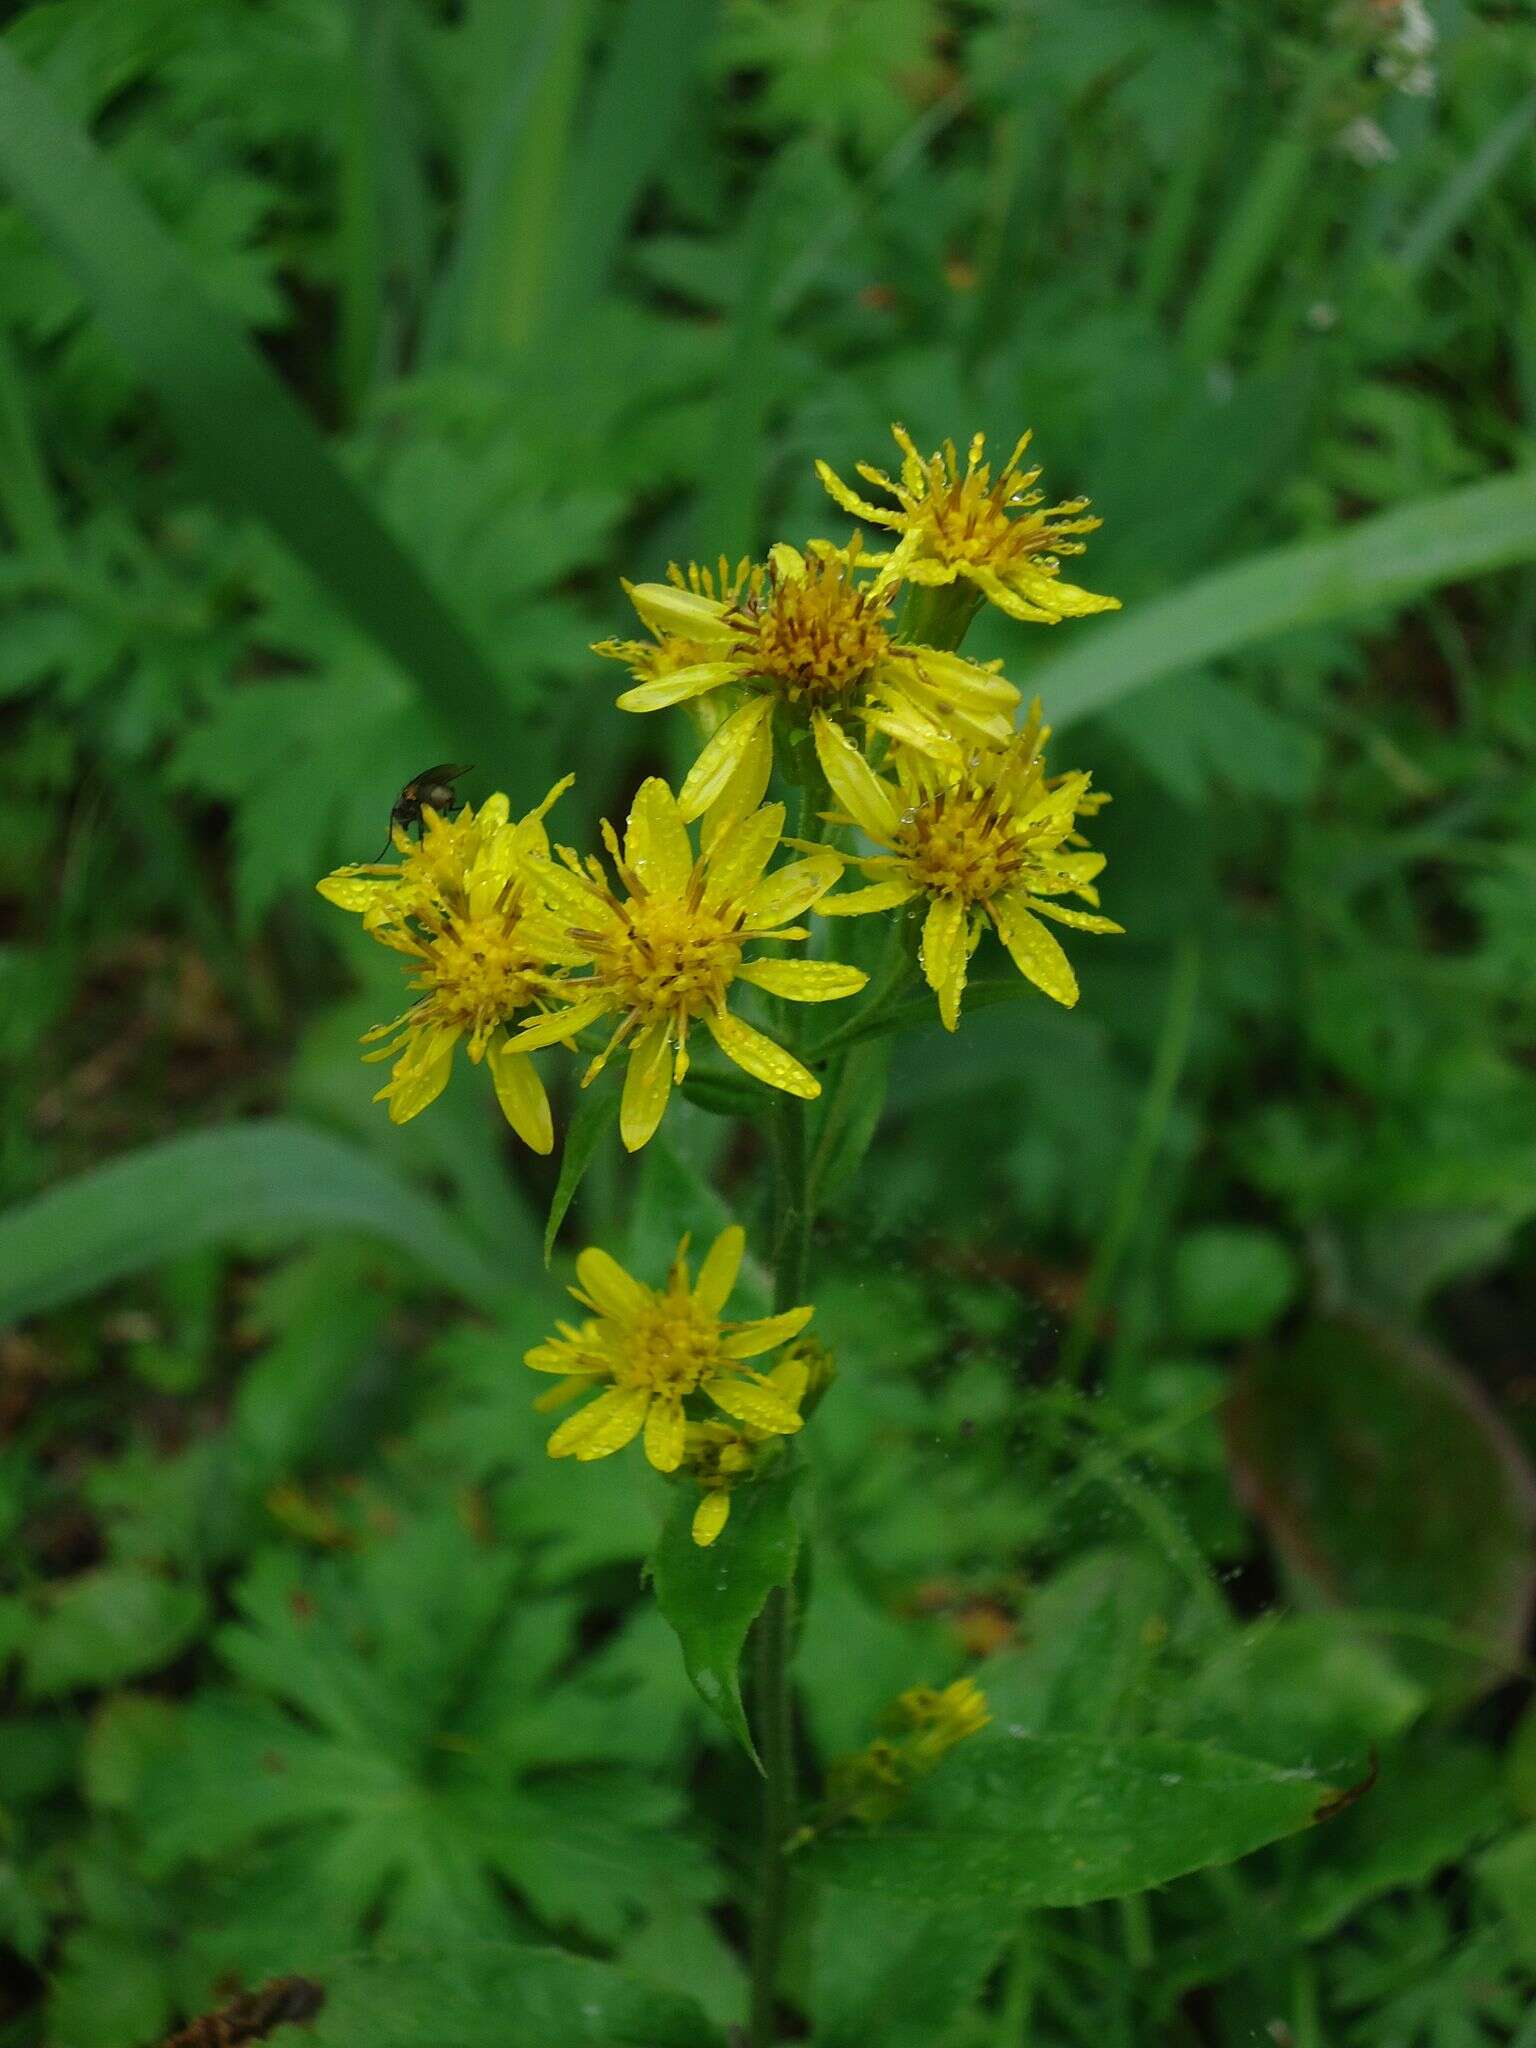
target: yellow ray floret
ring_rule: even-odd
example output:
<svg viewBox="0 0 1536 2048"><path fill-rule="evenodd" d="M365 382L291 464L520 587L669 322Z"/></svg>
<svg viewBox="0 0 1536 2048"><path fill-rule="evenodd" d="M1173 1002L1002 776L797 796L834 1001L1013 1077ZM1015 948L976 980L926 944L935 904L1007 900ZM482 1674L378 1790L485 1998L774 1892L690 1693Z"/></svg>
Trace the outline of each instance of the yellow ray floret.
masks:
<svg viewBox="0 0 1536 2048"><path fill-rule="evenodd" d="M387 1102L392 1122L405 1123L435 1100L449 1079L455 1047L464 1039L472 1062L488 1064L503 1113L516 1133L536 1151L548 1153L554 1141L548 1099L531 1059L509 1043L507 1027L519 1014L552 998L562 971L584 959L540 894L531 863L549 857L543 816L571 781L567 777L532 813L514 823L504 793L449 820L425 807L419 844L396 828L400 863L345 866L317 883L318 892L341 908L360 914L372 938L405 956L415 970L409 985L419 994L410 1010L365 1034L369 1060L395 1059L390 1080L374 1099Z"/></svg>
<svg viewBox="0 0 1536 2048"><path fill-rule="evenodd" d="M755 1475L765 1443L771 1443L775 1434L749 1422L733 1423L713 1418L687 1424L684 1461L702 1491L691 1525L692 1541L702 1548L714 1544L730 1517L733 1489ZM799 1346L785 1355L766 1375L767 1382L798 1417L811 1381L811 1357Z"/></svg>
<svg viewBox="0 0 1536 2048"><path fill-rule="evenodd" d="M1084 516L1089 500L1081 497L1046 506L1036 484L1040 469L1019 467L1032 436L1024 434L995 478L984 458L984 435L973 436L963 470L953 441L925 460L902 425L891 428L903 457L898 478L862 463L857 474L895 500L893 505L876 505L854 492L822 461L816 467L826 491L852 516L893 531L900 537L892 551L864 559L880 564L880 584L948 585L962 579L1016 620L1042 624L1119 608L1118 599L1092 593L1060 580L1060 557L1083 553L1081 536L1098 528L1100 519Z"/></svg>
<svg viewBox="0 0 1536 2048"><path fill-rule="evenodd" d="M962 745L1007 737L1018 701L1017 691L992 667L969 662L954 653L896 641L890 616L895 592L857 579L858 542L845 552L815 543L805 555L785 544L774 547L766 570L740 565L728 584L692 567L686 575L674 565L669 582L626 586L637 611L653 635L652 642L603 642L595 650L626 662L638 681L617 700L629 712L648 712L686 701L711 700L723 713L679 792L683 815L692 821L719 804L735 816L761 802L772 767L775 723L804 726L814 712L830 719L861 744L874 732L944 760L958 760Z"/></svg>
<svg viewBox="0 0 1536 2048"><path fill-rule="evenodd" d="M964 1677L943 1688L914 1687L901 1694L883 1719L888 1732L853 1754L834 1759L828 1773L827 1800L822 1826L851 1818L872 1824L888 1820L900 1807L914 1784L930 1774L954 1746L980 1733L992 1721L986 1696L973 1680Z"/></svg>
<svg viewBox="0 0 1536 2048"><path fill-rule="evenodd" d="M1087 774L1046 777L1038 704L1025 728L1004 747L979 750L953 773L909 756L900 761L897 785L882 778L828 723L816 726L818 758L844 814L885 851L856 861L869 886L822 902L822 915L855 915L891 908L922 896L928 902L919 957L947 1029L957 1029L969 958L989 920L1023 976L1068 1007L1077 1001L1077 980L1063 950L1041 919L1093 932L1118 932L1122 928L1103 916L1064 906L1054 899L1069 894L1097 906L1094 879L1104 866L1103 856L1087 849L1076 829L1078 817L1093 814L1107 799L1090 791Z"/></svg>
<svg viewBox="0 0 1536 2048"><path fill-rule="evenodd" d="M616 1029L585 1075L589 1082L618 1048L628 1051L620 1118L622 1141L632 1152L645 1144L660 1123L672 1086L687 1072L689 1027L700 1020L727 1058L770 1086L810 1100L821 1092L818 1081L797 1059L728 1009L728 992L739 981L792 1001L817 1002L854 995L868 979L860 970L832 962L744 958L745 949L757 941L806 939L806 929L789 922L820 901L842 872L838 855L822 850L766 873L783 835L783 805L767 805L728 825L697 858L676 798L665 782L653 777L642 785L631 809L622 846L606 821L602 831L620 886L612 887L600 862L561 849L561 863L545 859L532 863L540 888L562 917L589 973L550 992L561 1007L523 1028L511 1043L520 1052L568 1039L605 1018L617 1018Z"/></svg>
<svg viewBox="0 0 1536 2048"><path fill-rule="evenodd" d="M799 1335L814 1314L809 1305L751 1321L725 1321L721 1314L734 1287L745 1247L744 1231L734 1225L720 1234L703 1261L696 1282L690 1278L686 1236L680 1243L664 1289L649 1288L597 1247L579 1255L574 1299L592 1314L579 1325L559 1323L559 1334L525 1353L527 1367L585 1383L597 1396L558 1426L547 1443L550 1457L591 1461L617 1453L643 1432L645 1455L657 1471L672 1472L684 1462L689 1424L688 1401L699 1395L762 1438L792 1434L802 1427L798 1405L772 1377L749 1364Z"/></svg>

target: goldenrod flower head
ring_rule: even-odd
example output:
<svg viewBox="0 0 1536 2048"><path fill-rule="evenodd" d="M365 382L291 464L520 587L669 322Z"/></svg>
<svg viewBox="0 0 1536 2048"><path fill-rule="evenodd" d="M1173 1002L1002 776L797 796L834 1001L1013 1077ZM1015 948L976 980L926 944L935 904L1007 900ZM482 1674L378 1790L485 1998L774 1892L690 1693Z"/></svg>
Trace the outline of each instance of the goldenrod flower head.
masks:
<svg viewBox="0 0 1536 2048"><path fill-rule="evenodd" d="M666 783L654 777L643 784L631 808L622 849L610 824L602 829L620 888L611 887L601 864L561 848L562 865L547 859L533 863L545 896L562 915L590 973L549 992L563 1007L527 1026L512 1041L519 1052L571 1038L603 1017L618 1017L617 1028L584 1077L589 1082L618 1048L629 1049L619 1124L624 1143L632 1152L647 1143L661 1120L672 1086L687 1074L689 1027L700 1019L724 1054L756 1079L793 1095L814 1099L821 1086L803 1064L726 1007L732 984L743 982L790 1001L817 1002L853 995L868 979L860 970L837 963L744 958L744 949L757 941L806 939L806 928L787 923L821 900L842 871L838 855L822 850L765 873L782 837L784 806L771 804L727 825L697 858L676 798Z"/></svg>
<svg viewBox="0 0 1536 2048"><path fill-rule="evenodd" d="M548 1153L554 1142L548 1100L532 1062L509 1043L506 1027L520 1012L549 1000L558 987L559 971L584 959L540 895L532 863L549 855L543 817L571 780L566 777L527 817L513 823L505 794L492 795L477 812L468 806L451 821L425 807L419 844L397 829L398 865L375 863L342 867L316 885L319 893L342 908L359 913L372 937L411 960L418 999L407 1012L365 1034L364 1043L382 1041L366 1060L396 1059L390 1080L374 1099L387 1102L392 1122L405 1123L426 1108L448 1083L455 1046L464 1038L471 1061L489 1065L501 1108L513 1129L534 1150Z"/></svg>
<svg viewBox="0 0 1536 2048"><path fill-rule="evenodd" d="M970 1678L963 1678L942 1689L919 1686L901 1694L885 1718L889 1732L856 1753L834 1760L828 1772L826 1823L850 1817L871 1824L888 1818L900 1805L911 1785L934 1769L950 1749L987 1727L991 1718L985 1695Z"/></svg>
<svg viewBox="0 0 1536 2048"><path fill-rule="evenodd" d="M995 478L984 459L984 435L972 437L963 471L953 442L923 459L905 428L897 423L891 430L903 455L899 479L861 462L857 474L895 499L895 506L879 506L857 495L823 462L816 463L821 482L839 506L856 518L894 531L900 538L891 552L865 558L880 565L880 584L949 585L962 578L1009 615L1025 622L1047 623L1119 608L1119 600L1088 592L1060 579L1060 557L1083 553L1082 536L1103 522L1084 515L1089 501L1082 497L1044 506L1044 493L1034 487L1041 469L1019 467L1032 435L1024 434Z"/></svg>
<svg viewBox="0 0 1536 2048"><path fill-rule="evenodd" d="M1078 815L1091 815L1108 799L1091 791L1086 773L1046 778L1038 704L1027 726L1004 747L978 750L953 772L907 755L898 764L899 784L881 778L829 723L816 725L818 758L842 810L884 853L854 860L871 885L821 904L822 915L855 915L892 908L921 895L927 902L920 961L947 1029L957 1029L969 960L989 920L1023 976L1067 1007L1077 1001L1078 984L1066 955L1040 918L1094 933L1123 929L1100 915L1068 908L1050 899L1070 894L1097 906L1093 881L1104 865L1103 855L1087 850L1076 830Z"/></svg>
<svg viewBox="0 0 1536 2048"><path fill-rule="evenodd" d="M776 1453L777 1436L751 1423L731 1423L711 1419L687 1424L684 1462L702 1490L692 1524L692 1540L702 1548L715 1543L730 1516L732 1489L758 1475L760 1467ZM802 1421L831 1380L835 1369L830 1352L810 1339L794 1343L767 1375L768 1382Z"/></svg>
<svg viewBox="0 0 1536 2048"><path fill-rule="evenodd" d="M738 570L730 596L686 584L675 569L670 583L628 586L630 596L657 643L603 642L596 651L626 660L640 681L617 700L621 709L644 713L723 691L746 695L714 730L679 792L684 817L693 820L719 804L735 815L761 802L772 768L774 714L801 725L818 713L861 738L874 731L943 759L959 759L960 743L1004 739L1011 728L1018 692L991 666L973 664L950 652L897 642L890 622L893 593L857 579L858 540L846 551L815 543L806 555L782 543L771 551L768 573Z"/></svg>
<svg viewBox="0 0 1536 2048"><path fill-rule="evenodd" d="M914 1687L899 1695L895 1707L895 1719L913 1736L913 1754L924 1759L929 1767L951 1748L988 1725L991 1719L984 1692L969 1678L962 1678L942 1689Z"/></svg>
<svg viewBox="0 0 1536 2048"><path fill-rule="evenodd" d="M722 1312L735 1284L746 1242L739 1225L723 1231L702 1262L696 1282L690 1279L687 1236L680 1242L665 1288L655 1290L634 1278L607 1253L591 1247L578 1256L573 1297L593 1314L578 1326L561 1322L559 1334L525 1353L526 1366L605 1389L557 1428L547 1443L550 1457L593 1461L625 1448L643 1429L646 1458L658 1471L673 1472L683 1461L687 1441L689 1400L698 1395L763 1437L793 1434L802 1426L798 1408L772 1376L747 1364L799 1335L814 1314L808 1305L754 1321L723 1321Z"/></svg>

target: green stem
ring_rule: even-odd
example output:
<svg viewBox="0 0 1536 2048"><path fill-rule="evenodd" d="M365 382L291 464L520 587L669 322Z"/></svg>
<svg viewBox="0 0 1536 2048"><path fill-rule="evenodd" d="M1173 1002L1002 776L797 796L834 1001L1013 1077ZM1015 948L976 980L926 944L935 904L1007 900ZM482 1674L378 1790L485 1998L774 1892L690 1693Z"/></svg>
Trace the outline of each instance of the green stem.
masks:
<svg viewBox="0 0 1536 2048"><path fill-rule="evenodd" d="M789 1679L793 1586L772 1591L757 1624L754 1643L758 1739L764 1774L763 1822L757 1915L752 1948L748 2048L770 2048L777 2035L776 2019L777 1989L787 1917L789 1875L786 1848L795 1826L796 1799L794 1779L792 1702Z"/></svg>

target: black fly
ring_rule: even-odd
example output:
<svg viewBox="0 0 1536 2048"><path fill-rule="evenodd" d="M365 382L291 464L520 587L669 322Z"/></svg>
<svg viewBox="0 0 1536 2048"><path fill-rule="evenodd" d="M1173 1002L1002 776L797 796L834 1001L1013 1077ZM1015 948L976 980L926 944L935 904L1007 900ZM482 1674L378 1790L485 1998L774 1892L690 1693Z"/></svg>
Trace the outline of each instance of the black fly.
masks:
<svg viewBox="0 0 1536 2048"><path fill-rule="evenodd" d="M423 807L429 807L443 816L450 816L462 801L456 795L452 785L471 771L471 764L445 764L433 765L408 781L393 804L390 816L390 834L376 859L381 860L393 844L395 827L400 827L408 832L412 826L421 829Z"/></svg>

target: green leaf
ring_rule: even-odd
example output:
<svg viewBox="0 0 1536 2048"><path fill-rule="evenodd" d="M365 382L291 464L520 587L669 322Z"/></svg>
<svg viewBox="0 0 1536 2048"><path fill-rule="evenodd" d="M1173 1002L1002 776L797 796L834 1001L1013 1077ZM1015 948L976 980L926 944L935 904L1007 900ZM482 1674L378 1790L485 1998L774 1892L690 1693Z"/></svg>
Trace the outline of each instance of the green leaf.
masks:
<svg viewBox="0 0 1536 2048"><path fill-rule="evenodd" d="M73 271L102 325L148 384L193 462L223 505L264 523L361 630L432 698L471 755L494 759L512 744L503 684L480 649L326 449L315 427L236 324L208 299L185 256L128 184L9 51L0 45L0 178Z"/></svg>
<svg viewBox="0 0 1536 2048"><path fill-rule="evenodd" d="M1292 1302L1299 1283L1296 1262L1286 1243L1272 1232L1251 1226L1213 1225L1185 1233L1175 1246L1171 1275L1174 1325L1179 1334L1196 1342L1253 1337L1268 1329Z"/></svg>
<svg viewBox="0 0 1536 2048"><path fill-rule="evenodd" d="M539 2043L539 2048L723 2048L724 2038L691 1998L656 1988L607 1964L549 1949L468 1942L444 1950L355 1959L323 1974L327 2002L305 2038L316 2048L422 2048L429 2042L453 2043L453 2048L506 2048L513 2039Z"/></svg>
<svg viewBox="0 0 1536 2048"><path fill-rule="evenodd" d="M391 1245L434 1280L476 1305L492 1309L505 1302L510 1285L440 1204L380 1165L364 1150L339 1139L277 1120L199 1132L146 1147L79 1176L17 1207L0 1221L0 1322L41 1313L202 1246L254 1235L266 1242L305 1238L322 1229L365 1232Z"/></svg>
<svg viewBox="0 0 1536 2048"><path fill-rule="evenodd" d="M799 1547L799 1532L790 1503L796 1475L789 1473L737 1489L727 1526L711 1547L694 1544L690 1528L698 1497L692 1487L681 1487L652 1563L653 1584L660 1610L679 1638L686 1670L699 1694L741 1744L754 1763L760 1763L742 1705L739 1663L747 1635L772 1590L791 1582Z"/></svg>
<svg viewBox="0 0 1536 2048"><path fill-rule="evenodd" d="M811 1985L817 2048L864 2048L868 2042L891 2048L931 2048L979 1992L1006 1945L1019 1933L1019 1917L1010 1900L967 1900L943 1906L918 1904L906 1899L865 1894L818 1915L813 1936Z"/></svg>
<svg viewBox="0 0 1536 2048"><path fill-rule="evenodd" d="M620 14L607 38L602 71L592 91L570 169L562 211L556 306L567 314L599 288L618 251L626 225L647 185L665 159L678 121L691 110L696 75L709 49L713 0L635 0Z"/></svg>
<svg viewBox="0 0 1536 2048"><path fill-rule="evenodd" d="M1398 607L1425 590L1520 563L1536 556L1536 467L1432 496L1358 522L1325 539L1276 549L1198 579L1167 597L1136 608L1073 639L1068 648L1030 672L1030 693L1039 691L1058 730L1165 676L1240 650L1279 633L1377 609Z"/></svg>
<svg viewBox="0 0 1536 2048"><path fill-rule="evenodd" d="M1477 1877L1507 1918L1523 1960L1529 1968L1536 1968L1536 1826L1527 1826L1513 1833L1478 1858L1475 1867Z"/></svg>
<svg viewBox="0 0 1536 2048"><path fill-rule="evenodd" d="M105 1567L61 1584L51 1594L49 1610L25 1649L26 1687L36 1697L52 1697L82 1688L108 1686L155 1669L170 1661L196 1634L204 1619L204 1601L196 1589L129 1568Z"/></svg>
<svg viewBox="0 0 1536 2048"><path fill-rule="evenodd" d="M1000 1729L970 1741L948 1758L894 1819L877 1831L832 1835L806 1854L811 1869L840 1890L877 1893L940 1904L960 1899L1007 1899L1014 1909L1079 1905L1133 1894L1196 1870L1224 1864L1313 1824L1336 1790L1305 1769L1282 1770L1241 1755L1160 1737L1090 1738L1028 1735Z"/></svg>
<svg viewBox="0 0 1536 2048"><path fill-rule="evenodd" d="M550 1205L544 1233L543 1246L545 1267L549 1267L558 1232L600 1142L617 1119L621 1095L617 1086L611 1079L606 1085L601 1081L581 1093L566 1131L557 1183Z"/></svg>
<svg viewBox="0 0 1536 2048"><path fill-rule="evenodd" d="M1294 1344L1274 1346L1246 1363L1227 1411L1228 1443L1241 1483L1293 1575L1315 1595L1333 1604L1409 1617L1488 1645L1489 1663L1425 1642L1393 1638L1393 1653L1413 1675L1451 1696L1481 1689L1498 1675L1500 1657L1513 1660L1520 1652L1533 1582L1531 1541L1536 1522L1536 1485L1515 1443L1472 1383L1450 1361L1357 1321L1315 1322Z"/></svg>
<svg viewBox="0 0 1536 2048"><path fill-rule="evenodd" d="M1441 1869L1464 1858L1473 1845L1490 1837L1507 1817L1495 1760L1488 1751L1468 1744L1448 1744L1442 1735L1394 1748L1382 1758L1377 1783L1332 1824L1313 1867L1300 1886L1290 1909L1299 1938L1320 1941L1372 1900L1399 1888L1422 1888Z"/></svg>

